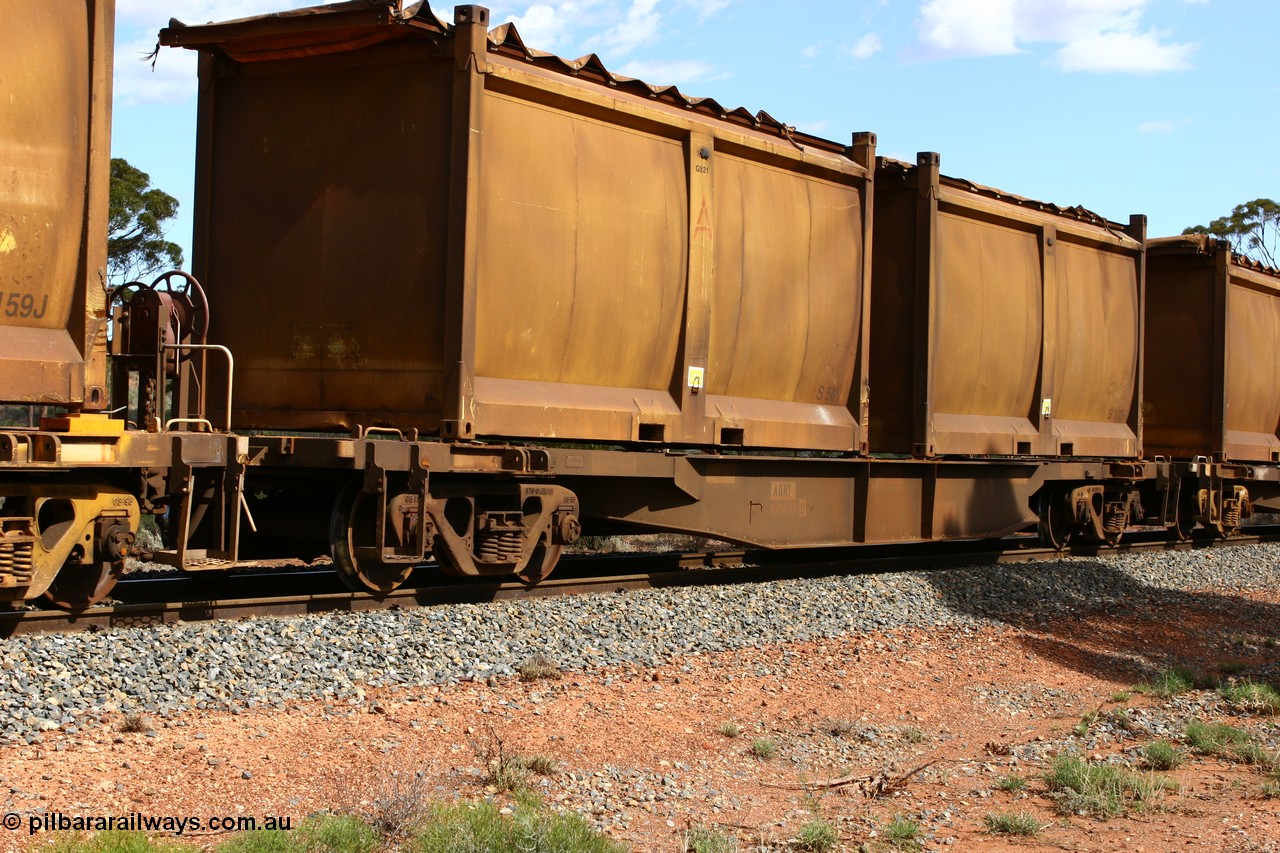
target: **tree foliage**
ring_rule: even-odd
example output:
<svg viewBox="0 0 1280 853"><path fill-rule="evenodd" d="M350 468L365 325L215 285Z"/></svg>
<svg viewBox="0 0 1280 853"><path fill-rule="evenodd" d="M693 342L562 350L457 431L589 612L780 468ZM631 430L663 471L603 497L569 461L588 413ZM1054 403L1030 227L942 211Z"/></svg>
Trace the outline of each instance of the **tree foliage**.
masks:
<svg viewBox="0 0 1280 853"><path fill-rule="evenodd" d="M1244 255L1272 267L1280 267L1277 259L1280 254L1280 204L1269 199L1261 198L1236 206L1230 215L1213 220L1208 226L1199 225L1184 229L1183 234L1206 234L1228 241L1236 254Z"/></svg>
<svg viewBox="0 0 1280 853"><path fill-rule="evenodd" d="M150 276L162 270L180 268L184 260L182 247L165 239L164 224L176 216L179 204L176 198L150 185L150 177L121 158L112 158L111 165L108 247L109 282L114 286Z"/></svg>

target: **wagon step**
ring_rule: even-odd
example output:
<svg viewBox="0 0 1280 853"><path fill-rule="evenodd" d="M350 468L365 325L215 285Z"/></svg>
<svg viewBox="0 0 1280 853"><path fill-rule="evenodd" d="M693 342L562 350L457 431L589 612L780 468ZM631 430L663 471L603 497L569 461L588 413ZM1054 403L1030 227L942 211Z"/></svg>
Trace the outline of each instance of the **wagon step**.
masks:
<svg viewBox="0 0 1280 853"><path fill-rule="evenodd" d="M188 571L207 571L226 570L237 565L237 560L216 556L209 556L205 549L187 549L184 553L176 550L164 550L153 552L151 558L154 562Z"/></svg>

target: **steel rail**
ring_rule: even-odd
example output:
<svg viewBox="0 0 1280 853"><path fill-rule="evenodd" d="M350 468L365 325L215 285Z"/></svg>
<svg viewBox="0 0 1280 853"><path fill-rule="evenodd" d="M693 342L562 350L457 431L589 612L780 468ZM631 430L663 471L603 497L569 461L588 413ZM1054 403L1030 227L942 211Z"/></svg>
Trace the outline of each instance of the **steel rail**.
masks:
<svg viewBox="0 0 1280 853"><path fill-rule="evenodd" d="M288 586L290 591L235 599L184 595L178 600L119 603L74 614L51 610L20 610L0 612L0 637L32 633L58 633L265 616L293 616L330 612L361 612L578 594L859 574L875 574L1001 564L1068 557L1110 556L1147 551L1183 551L1280 541L1280 525L1248 528L1249 532L1221 540L1198 538L1181 542L1169 540L1165 531L1132 534L1118 545L1079 547L1059 552L1038 545L1034 537L987 541L940 542L773 551L752 549L711 552L579 556L562 562L564 572L533 587L498 579L469 582L437 575L436 582L401 588L386 596L332 589L339 585L335 571L317 568L289 569L220 579L219 587L240 585L248 580ZM203 576L171 576L149 579L145 576L121 581L116 597L134 587L162 588L202 580ZM293 591L300 582L326 583L332 591L301 593ZM602 574L600 570L646 565L628 574Z"/></svg>

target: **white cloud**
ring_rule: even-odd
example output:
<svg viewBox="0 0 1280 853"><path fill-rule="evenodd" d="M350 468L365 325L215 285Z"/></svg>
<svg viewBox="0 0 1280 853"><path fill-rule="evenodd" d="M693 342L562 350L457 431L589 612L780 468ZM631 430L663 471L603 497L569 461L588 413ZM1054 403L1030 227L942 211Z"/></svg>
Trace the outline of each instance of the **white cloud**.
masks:
<svg viewBox="0 0 1280 853"><path fill-rule="evenodd" d="M115 98L122 106L146 103L180 103L194 96L197 90L197 58L194 51L162 47L154 63L140 60L155 50L158 30L169 24L171 17L190 24L229 20L311 5L320 5L333 0L116 0L117 23L113 81Z"/></svg>
<svg viewBox="0 0 1280 853"><path fill-rule="evenodd" d="M1190 59L1197 46L1187 43L1161 44L1157 33L1110 32L1096 34L1064 45L1056 54L1056 62L1063 71L1150 73L1191 68Z"/></svg>
<svg viewBox="0 0 1280 853"><path fill-rule="evenodd" d="M814 59L827 49L827 42L821 42L821 43L810 45L801 50L801 56L805 59Z"/></svg>
<svg viewBox="0 0 1280 853"><path fill-rule="evenodd" d="M706 62L694 60L673 60L671 61L631 61L617 69L620 74L637 78L654 85L674 84L679 86L691 83L724 79L732 75Z"/></svg>
<svg viewBox="0 0 1280 853"><path fill-rule="evenodd" d="M509 20L514 23L525 45L531 48L553 52L565 38L569 24L556 7L548 5L538 4L529 7L523 15L511 16Z"/></svg>
<svg viewBox="0 0 1280 853"><path fill-rule="evenodd" d="M731 4L732 0L683 0L682 6L693 8L696 12L698 23L703 23L713 16L726 8Z"/></svg>
<svg viewBox="0 0 1280 853"><path fill-rule="evenodd" d="M934 59L957 57L1002 56L1022 53L1030 43L1060 44L1053 61L1063 71L1147 73L1188 68L1196 44L1164 42L1167 33L1141 27L1142 15L1149 0L928 0L921 5L917 26L921 51L919 58Z"/></svg>
<svg viewBox="0 0 1280 853"><path fill-rule="evenodd" d="M1016 0L929 0L921 8L917 26L921 42L939 58L948 57L1006 55L1019 52L1015 42L1016 27L1014 11Z"/></svg>
<svg viewBox="0 0 1280 853"><path fill-rule="evenodd" d="M882 49L882 41L879 35L872 33L868 33L862 37L845 51L855 59L866 60Z"/></svg>
<svg viewBox="0 0 1280 853"><path fill-rule="evenodd" d="M594 51L613 57L620 57L655 40L659 30L661 15L657 8L659 0L633 0L624 19L594 38L593 42L600 47Z"/></svg>
<svg viewBox="0 0 1280 853"><path fill-rule="evenodd" d="M334 0L116 0L117 22L159 28L167 25L171 16L189 24L230 20L306 6L323 5Z"/></svg>
<svg viewBox="0 0 1280 853"><path fill-rule="evenodd" d="M515 24L525 44L530 48L556 53L577 55L581 31L587 27L599 27L601 20L615 20L620 14L611 0L543 0L528 5L510 6L503 3L494 3L491 12L491 27L507 21ZM451 21L453 12L436 9L436 15Z"/></svg>
<svg viewBox="0 0 1280 853"><path fill-rule="evenodd" d="M133 105L141 103L180 103L195 95L197 88L197 56L193 51L165 48L161 48L153 63L147 56L157 48L154 36L123 44L117 44L114 58L113 97L118 104Z"/></svg>

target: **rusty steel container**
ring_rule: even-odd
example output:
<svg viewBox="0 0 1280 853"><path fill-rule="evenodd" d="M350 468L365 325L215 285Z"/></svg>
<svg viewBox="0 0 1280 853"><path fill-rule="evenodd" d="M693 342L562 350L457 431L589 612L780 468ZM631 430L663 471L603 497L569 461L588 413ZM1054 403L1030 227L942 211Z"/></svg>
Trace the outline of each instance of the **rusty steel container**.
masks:
<svg viewBox="0 0 1280 853"><path fill-rule="evenodd" d="M1280 462L1280 272L1234 254L1228 244L1201 234L1152 240L1148 242L1144 419L1147 454L1183 458L1206 456L1218 460Z"/></svg>
<svg viewBox="0 0 1280 853"><path fill-rule="evenodd" d="M1140 420L1144 217L1132 217L1128 225L1113 223L1079 208L1061 209L941 175L938 154L923 153L915 165L880 158L875 179L875 237L872 282L870 381L872 451L920 456L972 455L1136 457L1142 453Z"/></svg>
<svg viewBox="0 0 1280 853"><path fill-rule="evenodd" d="M114 0L55 3L0 1L0 193L0 401L100 409L106 406L104 321Z"/></svg>
<svg viewBox="0 0 1280 853"><path fill-rule="evenodd" d="M485 436L854 450L861 448L869 232L874 136L862 133L847 147L796 132L772 119L610 73L594 55L573 62L528 49L510 24L487 32L488 10L462 5L448 26L427 9L369 0L213 25L168 28L161 41L202 51L194 266L212 301L210 338L234 351L237 427L346 430L374 424L462 439Z"/></svg>

